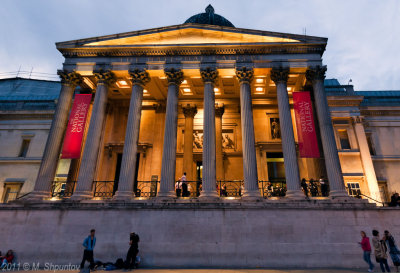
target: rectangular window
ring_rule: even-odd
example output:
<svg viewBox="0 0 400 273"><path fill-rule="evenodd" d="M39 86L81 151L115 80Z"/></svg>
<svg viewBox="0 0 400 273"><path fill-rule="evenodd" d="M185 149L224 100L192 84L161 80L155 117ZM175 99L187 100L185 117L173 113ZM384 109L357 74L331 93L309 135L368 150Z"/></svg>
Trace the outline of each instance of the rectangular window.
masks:
<svg viewBox="0 0 400 273"><path fill-rule="evenodd" d="M338 133L340 144L340 148L343 150L347 150L351 149L351 148L347 131L346 129L340 129L339 128Z"/></svg>
<svg viewBox="0 0 400 273"><path fill-rule="evenodd" d="M357 182L347 182L347 186L348 190L350 196L357 197L361 196L361 192L359 183Z"/></svg>
<svg viewBox="0 0 400 273"><path fill-rule="evenodd" d="M372 138L371 134L367 134L366 136L367 140L367 142L369 149L371 155L376 155L376 153L373 145Z"/></svg>
<svg viewBox="0 0 400 273"><path fill-rule="evenodd" d="M285 175L284 162L283 153L278 153L270 152L272 153L266 152L267 159L268 177L270 182L285 180Z"/></svg>
<svg viewBox="0 0 400 273"><path fill-rule="evenodd" d="M4 189L3 202L6 203L7 203L16 199L17 198L19 193L22 186L22 183L5 183Z"/></svg>
<svg viewBox="0 0 400 273"><path fill-rule="evenodd" d="M25 157L24 158L28 155L27 154L29 147L30 143L30 139L23 139L19 155L17 156L21 157Z"/></svg>

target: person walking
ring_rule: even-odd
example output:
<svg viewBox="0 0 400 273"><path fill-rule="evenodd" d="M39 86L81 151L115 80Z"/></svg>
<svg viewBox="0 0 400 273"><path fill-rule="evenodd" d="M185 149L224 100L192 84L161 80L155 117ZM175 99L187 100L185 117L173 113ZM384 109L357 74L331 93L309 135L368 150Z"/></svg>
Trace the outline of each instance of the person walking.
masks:
<svg viewBox="0 0 400 273"><path fill-rule="evenodd" d="M358 244L360 244L363 251L363 258L364 260L369 266L368 272L372 272L374 267L373 263L371 261L371 256L370 258L371 252L371 247L369 238L367 237L365 232L363 231L361 231L361 235L362 239L360 243Z"/></svg>
<svg viewBox="0 0 400 273"><path fill-rule="evenodd" d="M129 243L130 247L127 254L125 264L125 268L126 270L131 269L133 269L135 265L136 257L139 252L138 248L138 244L140 240L139 236L135 233L133 232L131 233L130 234L130 241Z"/></svg>
<svg viewBox="0 0 400 273"><path fill-rule="evenodd" d="M321 194L323 197L327 197L329 191L327 182L324 179L324 177L321 177L319 180L320 185L321 189Z"/></svg>
<svg viewBox="0 0 400 273"><path fill-rule="evenodd" d="M386 241L387 245L389 248L389 253L394 266L395 266L396 270L396 272L399 272L400 261L400 257L399 256L400 252L395 242L394 237L388 232L390 231L385 230L384 233L384 240Z"/></svg>
<svg viewBox="0 0 400 273"><path fill-rule="evenodd" d="M391 272L389 266L387 262L387 249L385 241L380 239L379 237L379 233L376 229L372 231L373 237L372 241L374 248L374 252L377 263L378 261L382 272L385 272L385 267L387 272Z"/></svg>
<svg viewBox="0 0 400 273"><path fill-rule="evenodd" d="M90 265L90 269L93 270L95 265L94 263L93 252L96 243L95 230L96 229L92 229L91 231L90 229L90 235L84 240L83 245L84 249L83 258L80 266L81 270L83 269L86 261L89 261Z"/></svg>

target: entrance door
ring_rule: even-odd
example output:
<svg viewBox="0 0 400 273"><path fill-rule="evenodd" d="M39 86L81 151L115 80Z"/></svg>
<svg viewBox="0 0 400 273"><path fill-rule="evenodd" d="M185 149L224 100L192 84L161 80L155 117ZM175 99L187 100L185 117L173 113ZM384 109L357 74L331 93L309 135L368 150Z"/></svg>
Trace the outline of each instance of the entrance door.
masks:
<svg viewBox="0 0 400 273"><path fill-rule="evenodd" d="M196 179L197 181L201 181L202 179L202 172L203 168L202 161L197 161L196 164Z"/></svg>
<svg viewBox="0 0 400 273"><path fill-rule="evenodd" d="M118 189L118 186L121 168L122 158L122 153L118 153L117 156L116 170L115 175L113 191L113 196ZM137 182L139 163L140 157L140 153L137 153L136 167L134 179L134 190L135 194L137 190Z"/></svg>

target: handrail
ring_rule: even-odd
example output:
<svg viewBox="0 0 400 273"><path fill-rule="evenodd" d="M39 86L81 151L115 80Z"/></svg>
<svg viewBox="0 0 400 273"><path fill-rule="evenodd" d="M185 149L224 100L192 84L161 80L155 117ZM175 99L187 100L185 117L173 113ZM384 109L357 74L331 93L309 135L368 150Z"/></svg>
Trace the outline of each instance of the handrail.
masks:
<svg viewBox="0 0 400 273"><path fill-rule="evenodd" d="M358 193L357 196L361 196L360 195L374 201L374 202L381 203L383 207L385 206L385 202L379 201L371 197L361 193Z"/></svg>

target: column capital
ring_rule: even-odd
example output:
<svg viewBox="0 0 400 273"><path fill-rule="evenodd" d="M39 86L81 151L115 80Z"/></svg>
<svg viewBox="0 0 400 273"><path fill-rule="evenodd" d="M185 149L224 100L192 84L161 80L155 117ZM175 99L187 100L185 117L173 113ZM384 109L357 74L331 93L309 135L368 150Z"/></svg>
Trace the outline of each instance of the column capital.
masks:
<svg viewBox="0 0 400 273"><path fill-rule="evenodd" d="M97 80L97 85L101 84L108 85L112 85L116 80L114 73L109 70L99 69L98 70L94 70L93 73Z"/></svg>
<svg viewBox="0 0 400 273"><path fill-rule="evenodd" d="M319 65L317 66L308 68L308 69L306 72L306 79L311 82L312 82L315 80L323 80L325 79L325 75L327 68L326 66L319 66Z"/></svg>
<svg viewBox="0 0 400 273"><path fill-rule="evenodd" d="M204 83L215 83L218 76L218 72L215 68L207 67L208 68L201 69L200 72L202 79Z"/></svg>
<svg viewBox="0 0 400 273"><path fill-rule="evenodd" d="M145 69L141 69L136 68L132 69L129 69L129 74L131 77L131 81L133 85L139 85L143 86L149 82L150 80L150 78L148 73Z"/></svg>
<svg viewBox="0 0 400 273"><path fill-rule="evenodd" d="M236 75L239 80L239 82L246 82L250 83L252 80L254 76L254 72L252 68L246 67L241 67L240 69L236 68Z"/></svg>
<svg viewBox="0 0 400 273"><path fill-rule="evenodd" d="M353 124L362 124L364 120L364 117L362 116L353 116L351 117L352 119Z"/></svg>
<svg viewBox="0 0 400 273"><path fill-rule="evenodd" d="M172 68L168 69L165 69L164 72L167 78L169 86L171 84L173 84L179 86L182 82L184 78L183 72L179 69Z"/></svg>
<svg viewBox="0 0 400 273"><path fill-rule="evenodd" d="M153 107L156 113L165 113L166 111L166 106L165 102L160 101L160 102L153 104Z"/></svg>
<svg viewBox="0 0 400 273"><path fill-rule="evenodd" d="M60 77L61 79L61 83L64 85L68 85L75 86L79 85L82 81L82 76L78 73L74 71L70 72L69 72L65 70L58 70L57 73Z"/></svg>
<svg viewBox="0 0 400 273"><path fill-rule="evenodd" d="M189 117L194 118L194 117L197 113L197 107L196 105L192 106L189 104L185 106L182 106L183 111L185 118Z"/></svg>
<svg viewBox="0 0 400 273"><path fill-rule="evenodd" d="M224 113L224 105L216 105L215 108L215 113L216 117L222 117L222 116Z"/></svg>
<svg viewBox="0 0 400 273"><path fill-rule="evenodd" d="M287 83L289 74L289 68L285 68L281 67L279 68L273 68L271 71L271 80L275 82L275 84L282 82Z"/></svg>

